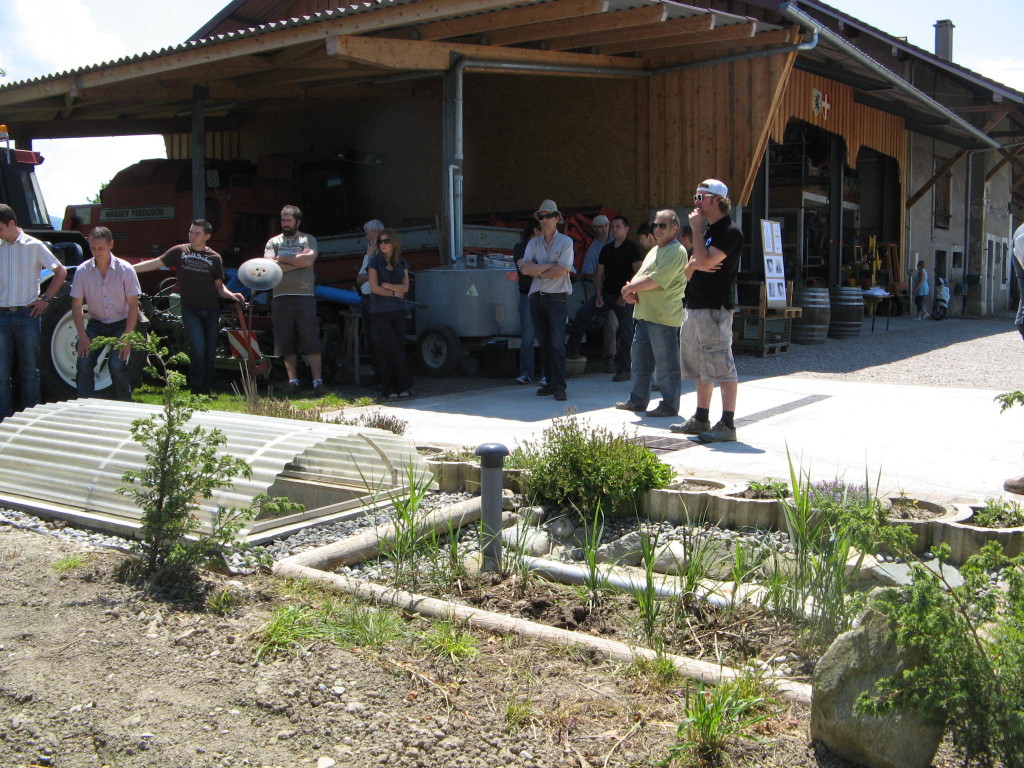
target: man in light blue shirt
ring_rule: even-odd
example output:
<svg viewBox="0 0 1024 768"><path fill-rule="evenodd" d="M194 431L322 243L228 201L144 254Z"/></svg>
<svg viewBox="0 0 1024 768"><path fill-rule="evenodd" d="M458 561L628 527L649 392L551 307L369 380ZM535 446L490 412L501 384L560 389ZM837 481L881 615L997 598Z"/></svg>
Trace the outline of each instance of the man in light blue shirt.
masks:
<svg viewBox="0 0 1024 768"><path fill-rule="evenodd" d="M567 400L565 376L566 352L567 300L572 291L570 276L573 260L573 240L556 229L562 217L554 201L548 199L543 202L534 215L540 223L542 234L528 242L523 258L519 263L521 273L534 277L529 296L533 324L547 376L547 384L536 391L537 396L552 395L557 401Z"/></svg>

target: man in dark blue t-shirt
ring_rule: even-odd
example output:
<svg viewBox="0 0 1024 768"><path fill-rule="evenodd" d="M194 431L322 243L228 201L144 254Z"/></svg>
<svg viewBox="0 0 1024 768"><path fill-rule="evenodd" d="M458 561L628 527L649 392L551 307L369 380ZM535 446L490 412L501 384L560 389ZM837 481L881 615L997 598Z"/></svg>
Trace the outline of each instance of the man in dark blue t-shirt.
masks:
<svg viewBox="0 0 1024 768"><path fill-rule="evenodd" d="M696 380L697 406L695 414L685 423L670 426L671 431L694 435L703 443L736 441L734 420L738 383L732 348L733 295L743 243L743 233L732 223L729 213L731 206L727 185L716 179L709 179L699 184L694 196L695 208L689 215L689 223L693 233L693 246L690 262L693 271L685 295L686 317L680 334L681 378ZM712 428L709 417L712 394L717 383L721 390L723 412L721 420Z"/></svg>

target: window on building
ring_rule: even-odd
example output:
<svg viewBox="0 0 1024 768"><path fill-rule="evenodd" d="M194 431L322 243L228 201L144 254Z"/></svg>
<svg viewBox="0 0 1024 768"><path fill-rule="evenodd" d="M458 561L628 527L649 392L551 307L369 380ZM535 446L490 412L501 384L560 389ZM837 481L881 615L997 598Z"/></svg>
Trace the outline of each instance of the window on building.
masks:
<svg viewBox="0 0 1024 768"><path fill-rule="evenodd" d="M1008 281L1008 266L1009 250L1008 243L1004 242L1002 245L1001 270L1001 280L1002 284L1006 284Z"/></svg>
<svg viewBox="0 0 1024 768"><path fill-rule="evenodd" d="M952 172L947 172L940 177L934 186L934 226L939 229L950 229L952 214ZM947 161L940 158L935 158L935 170L938 171Z"/></svg>
<svg viewBox="0 0 1024 768"><path fill-rule="evenodd" d="M952 269L963 269L963 253L958 251L953 251Z"/></svg>

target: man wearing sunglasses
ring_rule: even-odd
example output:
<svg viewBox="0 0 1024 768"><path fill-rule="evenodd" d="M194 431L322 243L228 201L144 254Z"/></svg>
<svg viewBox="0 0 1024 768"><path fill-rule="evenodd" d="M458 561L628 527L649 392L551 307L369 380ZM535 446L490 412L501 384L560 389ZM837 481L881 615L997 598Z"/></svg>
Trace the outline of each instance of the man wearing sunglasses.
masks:
<svg viewBox="0 0 1024 768"><path fill-rule="evenodd" d="M534 214L541 227L541 236L534 238L527 244L523 259L518 264L521 273L533 277L529 295L532 320L548 382L536 391L537 396L551 396L560 401L567 400L565 374L566 366L566 351L567 299L572 290L570 273L573 262L573 240L556 229L562 216L553 200L544 201Z"/></svg>
<svg viewBox="0 0 1024 768"><path fill-rule="evenodd" d="M688 218L693 234L693 246L690 266L693 271L685 296L686 315L680 336L681 376L696 381L697 408L695 413L687 422L670 426L672 431L696 436L701 443L736 441L734 420L738 383L732 347L733 296L743 242L742 232L733 224L729 215L731 208L727 185L716 179L709 179L698 185L694 198L695 206ZM715 384L720 386L723 411L721 420L712 428L708 417Z"/></svg>
<svg viewBox="0 0 1024 768"><path fill-rule="evenodd" d="M680 223L678 215L671 209L658 211L653 227L657 245L647 253L638 271L621 289L622 299L634 306L634 334L631 349L631 374L632 388L629 400L614 404L617 409L641 412L653 417L672 417L677 416L680 396L679 329L683 319L683 297L687 282L685 272L688 255L677 239ZM656 363L658 383L662 401L654 410L647 411Z"/></svg>

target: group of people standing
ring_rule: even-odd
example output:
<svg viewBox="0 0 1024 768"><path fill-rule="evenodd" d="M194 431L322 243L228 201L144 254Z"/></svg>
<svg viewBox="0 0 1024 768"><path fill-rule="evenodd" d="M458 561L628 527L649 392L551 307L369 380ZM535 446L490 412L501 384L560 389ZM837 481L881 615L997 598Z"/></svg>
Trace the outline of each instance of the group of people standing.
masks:
<svg viewBox="0 0 1024 768"><path fill-rule="evenodd" d="M670 425L672 431L695 436L703 443L736 441L735 412L738 382L732 350L732 326L735 284L743 242L742 232L732 223L727 185L711 178L698 185L686 227L672 209L657 211L653 224L640 226L637 243L629 239L629 221L623 216L594 218L597 236L584 261L582 273L592 275L593 292L573 319L567 335L567 299L572 290L573 240L556 230L562 216L553 200L545 200L534 214L533 236L516 251L516 263L520 273L520 318L525 321L528 305L530 326L523 325L519 383L529 384L534 373L533 356L534 336L539 348L543 384L535 394L567 401L565 374L567 355L577 356L587 326L598 313L615 317L617 327L613 382L631 381L630 397L614 407L655 417L678 417L682 378L696 381L696 411L686 422ZM715 385L721 389L722 416L713 427L710 421L710 409ZM660 391L661 402L649 411L652 387Z"/></svg>

